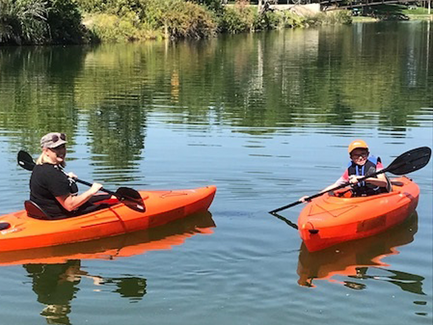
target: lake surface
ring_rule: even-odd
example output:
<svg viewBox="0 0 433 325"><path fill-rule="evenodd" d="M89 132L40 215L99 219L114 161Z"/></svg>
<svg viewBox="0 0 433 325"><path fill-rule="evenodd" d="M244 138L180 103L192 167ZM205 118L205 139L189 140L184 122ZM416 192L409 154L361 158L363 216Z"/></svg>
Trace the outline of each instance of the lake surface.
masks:
<svg viewBox="0 0 433 325"><path fill-rule="evenodd" d="M314 194L337 179L348 163L347 144L360 137L369 143L372 153L381 157L385 166L406 150L422 146L432 146L433 104L433 26L427 22L367 23L344 26L222 37L202 42L156 43L78 47L0 48L0 163L2 167L0 206L1 215L21 209L28 196L29 173L16 165L17 150L24 149L37 158L40 136L51 131L60 131L68 134L68 171L74 171L82 180L99 180L109 189L125 186L141 189L182 189L214 184L219 188L209 212L149 231L88 243L28 252L0 254L0 324L298 324L432 324L432 263L432 195L433 163L409 175L420 185L421 193L417 211L403 225L381 235L314 254L305 251L297 232L283 221L270 215L268 211L295 201L301 196ZM302 206L297 206L280 213L295 223Z"/></svg>

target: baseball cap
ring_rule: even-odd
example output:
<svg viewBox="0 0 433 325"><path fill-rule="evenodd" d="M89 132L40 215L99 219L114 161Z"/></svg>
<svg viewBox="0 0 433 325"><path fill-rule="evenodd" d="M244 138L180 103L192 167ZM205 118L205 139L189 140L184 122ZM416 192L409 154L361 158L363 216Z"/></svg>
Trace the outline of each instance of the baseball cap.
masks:
<svg viewBox="0 0 433 325"><path fill-rule="evenodd" d="M45 135L41 138L40 143L42 148L49 148L51 149L56 148L68 142L66 140L66 136L64 133L52 132Z"/></svg>

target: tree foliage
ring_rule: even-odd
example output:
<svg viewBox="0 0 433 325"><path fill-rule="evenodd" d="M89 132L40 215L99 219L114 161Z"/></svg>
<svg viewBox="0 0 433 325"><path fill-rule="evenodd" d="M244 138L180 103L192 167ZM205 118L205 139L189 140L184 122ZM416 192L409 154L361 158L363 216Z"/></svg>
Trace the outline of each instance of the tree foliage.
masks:
<svg viewBox="0 0 433 325"><path fill-rule="evenodd" d="M77 5L74 1L68 0L49 0L47 3L47 9L48 13L47 22L50 28L50 38L53 43L80 43L85 34L84 26L81 24L82 19L81 14Z"/></svg>
<svg viewBox="0 0 433 325"><path fill-rule="evenodd" d="M45 1L41 0L0 0L0 42L10 44L32 44L55 43L75 43L80 42L84 31L81 25L81 15L75 3L69 0L49 0Z"/></svg>
<svg viewBox="0 0 433 325"><path fill-rule="evenodd" d="M209 9L217 13L217 14L221 14L223 10L224 6L223 8L222 1L220 0L192 0L190 1L205 6Z"/></svg>
<svg viewBox="0 0 433 325"><path fill-rule="evenodd" d="M201 39L213 36L216 32L231 33L253 32L259 30L264 30L311 25L322 21L326 23L336 23L345 22L351 19L349 15L341 15L337 17L331 17L324 15L309 19L294 14L288 11L258 11L256 6L250 6L248 0L237 0L235 5L223 6L219 0L37 0L0 0L0 43L15 44L55 44L82 43L94 40L98 40L114 42L142 40L160 38L178 39L183 38Z"/></svg>
<svg viewBox="0 0 433 325"><path fill-rule="evenodd" d="M163 17L164 28L168 33L171 38L188 38L199 39L211 36L215 33L217 26L215 21L211 13L203 7L189 2L185 3L181 1L174 1L173 6L170 7Z"/></svg>
<svg viewBox="0 0 433 325"><path fill-rule="evenodd" d="M175 39L184 38L193 38L198 39L211 36L215 33L217 26L215 19L211 11L200 5L190 2L185 2L182 0L168 0L164 1L152 0L121 0L111 2L105 13L94 13L89 20L92 23L87 26L104 40L137 40L149 38L151 34L155 37L166 37Z"/></svg>
<svg viewBox="0 0 433 325"><path fill-rule="evenodd" d="M221 19L221 23L220 27L223 32L234 33L249 32L254 30L256 19L257 21L257 11L252 7L247 6L240 4L238 4L232 7L226 7L223 15Z"/></svg>
<svg viewBox="0 0 433 325"><path fill-rule="evenodd" d="M26 44L31 42L40 43L44 40L49 29L47 22L47 9L44 2L40 1L24 0L12 1L14 0L0 0L0 42L12 44Z"/></svg>

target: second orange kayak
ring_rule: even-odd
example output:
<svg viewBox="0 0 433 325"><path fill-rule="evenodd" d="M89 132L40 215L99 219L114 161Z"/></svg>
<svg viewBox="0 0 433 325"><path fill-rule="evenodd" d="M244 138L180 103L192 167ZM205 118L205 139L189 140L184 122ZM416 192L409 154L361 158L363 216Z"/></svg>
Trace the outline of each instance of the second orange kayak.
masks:
<svg viewBox="0 0 433 325"><path fill-rule="evenodd" d="M298 227L300 236L309 252L318 251L342 242L359 239L380 233L403 222L416 208L420 191L418 185L406 177L401 177L392 180L393 190L387 193L364 197L339 197L328 193L313 200L302 210L298 219Z"/></svg>
<svg viewBox="0 0 433 325"><path fill-rule="evenodd" d="M200 188L183 190L149 191L139 191L146 206L146 212L142 213L133 210L118 202L110 207L84 215L60 220L40 220L29 217L24 210L0 216L0 224L4 227L0 232L0 252L52 246L103 238L156 227L198 212L206 211L211 204L216 192L216 186L209 186Z"/></svg>

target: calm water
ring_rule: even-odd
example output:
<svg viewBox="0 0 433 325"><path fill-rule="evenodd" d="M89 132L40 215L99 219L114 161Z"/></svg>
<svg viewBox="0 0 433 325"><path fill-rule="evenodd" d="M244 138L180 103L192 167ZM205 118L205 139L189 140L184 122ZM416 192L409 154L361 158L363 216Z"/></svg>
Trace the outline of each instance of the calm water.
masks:
<svg viewBox="0 0 433 325"><path fill-rule="evenodd" d="M16 153L22 148L37 156L40 135L53 130L65 131L69 137L68 169L86 180L103 181L105 187L113 189L123 185L141 189L191 188L211 184L217 185L219 191L209 212L155 230L84 244L27 252L0 254L0 324L317 324L432 324L432 280L432 164L410 175L422 188L417 212L405 224L382 235L315 254L304 251L296 230L266 212L297 200L300 196L315 193L339 177L347 163L346 145L354 138L363 137L387 165L399 154L419 146L432 146L433 104L433 25L426 23L400 23L396 24L356 24L352 26L289 31L267 34L234 36L207 41L175 44L105 45L97 47L0 48L0 163L2 167L0 205L2 214L20 209L28 194L29 173L16 165ZM281 213L294 222L302 206L298 206Z"/></svg>

